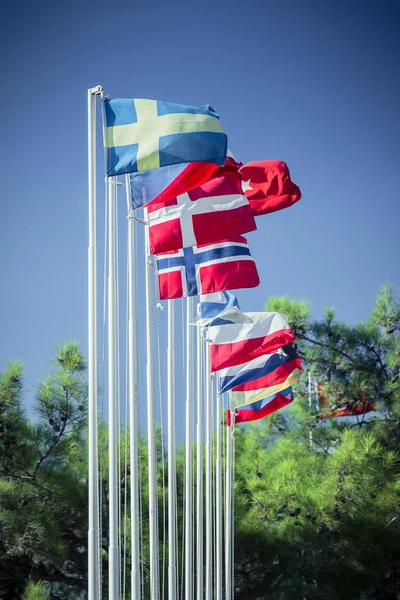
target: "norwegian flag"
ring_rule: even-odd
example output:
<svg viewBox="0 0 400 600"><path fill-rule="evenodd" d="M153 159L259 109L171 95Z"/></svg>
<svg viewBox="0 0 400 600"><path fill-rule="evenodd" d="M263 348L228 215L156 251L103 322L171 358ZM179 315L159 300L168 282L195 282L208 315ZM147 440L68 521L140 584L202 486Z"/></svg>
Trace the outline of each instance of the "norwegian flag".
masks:
<svg viewBox="0 0 400 600"><path fill-rule="evenodd" d="M147 208L149 231L149 245L151 254L157 254L188 247L212 243L255 230L256 226L251 206L242 191L240 173L235 169L228 166L220 169L214 177L202 185L176 198L168 199L161 202L154 201Z"/></svg>
<svg viewBox="0 0 400 600"><path fill-rule="evenodd" d="M159 294L160 299L173 299L233 289L256 287L260 282L255 263L251 255L246 239L241 235L212 244L206 244L196 247L190 247L157 255Z"/></svg>

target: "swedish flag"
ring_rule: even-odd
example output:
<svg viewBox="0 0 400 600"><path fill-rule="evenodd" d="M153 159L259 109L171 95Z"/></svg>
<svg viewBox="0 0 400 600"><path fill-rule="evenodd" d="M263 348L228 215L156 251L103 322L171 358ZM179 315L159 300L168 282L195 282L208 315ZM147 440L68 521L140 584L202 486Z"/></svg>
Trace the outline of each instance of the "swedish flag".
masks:
<svg viewBox="0 0 400 600"><path fill-rule="evenodd" d="M106 151L107 175L111 176L148 170L175 164L194 162L205 162L224 165L227 147L227 136L223 131L217 114L210 106L194 107L153 100L139 99L104 99L104 143Z"/></svg>

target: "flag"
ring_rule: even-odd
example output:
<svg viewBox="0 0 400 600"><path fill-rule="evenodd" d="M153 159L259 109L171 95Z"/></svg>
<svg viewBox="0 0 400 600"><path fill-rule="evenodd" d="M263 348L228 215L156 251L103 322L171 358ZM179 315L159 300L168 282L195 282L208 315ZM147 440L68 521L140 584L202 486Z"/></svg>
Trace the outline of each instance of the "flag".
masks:
<svg viewBox="0 0 400 600"><path fill-rule="evenodd" d="M301 365L300 360L297 358L284 364L269 374L256 380L244 383L232 389L231 394L231 408L235 408L252 403L278 393L290 386L299 378L303 369Z"/></svg>
<svg viewBox="0 0 400 600"><path fill-rule="evenodd" d="M219 371L219 377L220 393L226 392L244 383L256 380L271 374L280 367L291 361L296 360L298 356L293 346L289 344L279 349L272 353L263 355L249 362L224 369Z"/></svg>
<svg viewBox="0 0 400 600"><path fill-rule="evenodd" d="M149 230L150 254L156 254L187 247L216 242L220 240L252 231L257 228L249 202L242 192L241 187L241 180L237 171L220 169L212 179L200 186L176 198L150 204L147 209Z"/></svg>
<svg viewBox="0 0 400 600"><path fill-rule="evenodd" d="M301 192L298 186L291 181L289 170L287 166L283 161L271 160L251 162L241 167L240 172L243 181L242 186L244 192L249 201L255 216L271 213L291 206L301 198Z"/></svg>
<svg viewBox="0 0 400 600"><path fill-rule="evenodd" d="M333 403L328 402L326 390L317 382L317 387L319 394L319 408L325 411L319 414L317 418L322 420L330 418L336 418L341 417L362 415L377 410L377 406L369 399L364 391L360 391L360 398L354 399L347 399L344 393L337 394Z"/></svg>
<svg viewBox="0 0 400 600"><path fill-rule="evenodd" d="M293 401L294 395L291 387L289 387L276 394L268 397L264 399L235 409L235 424L258 420L274 413L288 405ZM226 413L226 425L231 426L231 412L229 408Z"/></svg>
<svg viewBox="0 0 400 600"><path fill-rule="evenodd" d="M222 240L217 243L203 245L157 255L157 261L159 292L160 299L171 299L210 293L232 289L254 287L259 286L259 278L255 263L250 253L246 239L240 235L228 240Z"/></svg>
<svg viewBox="0 0 400 600"><path fill-rule="evenodd" d="M217 113L208 105L201 107L195 107L145 99L104 99L104 143L106 154L107 175L111 176L140 171L155 169L169 165L194 162L204 162L224 165L227 148L227 135L223 132Z"/></svg>
<svg viewBox="0 0 400 600"><path fill-rule="evenodd" d="M235 295L227 291L210 294L205 294L200 296L200 312L199 317L196 322L197 325L208 326L212 326L237 323L240 322L250 322L250 319L241 312L238 301Z"/></svg>
<svg viewBox="0 0 400 600"><path fill-rule="evenodd" d="M287 317L281 313L273 312L242 313L251 319L251 323L241 323L211 327L207 331L207 338L210 343L211 372L248 362L264 354L272 353L282 346L294 341L295 337L289 326Z"/></svg>
<svg viewBox="0 0 400 600"><path fill-rule="evenodd" d="M133 210L146 206L149 202L162 202L168 199L179 196L197 187L209 180L220 167L211 163L194 162L189 164L185 163L172 165L150 170L133 173L130 174L130 181L132 204Z"/></svg>

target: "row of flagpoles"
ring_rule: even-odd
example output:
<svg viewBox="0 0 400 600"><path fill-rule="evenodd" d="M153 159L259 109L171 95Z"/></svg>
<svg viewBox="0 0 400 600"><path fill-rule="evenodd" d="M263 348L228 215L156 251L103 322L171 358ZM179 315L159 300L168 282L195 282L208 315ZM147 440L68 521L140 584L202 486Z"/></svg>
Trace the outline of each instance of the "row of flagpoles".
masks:
<svg viewBox="0 0 400 600"><path fill-rule="evenodd" d="M216 113L209 107L196 108L144 100L107 100L99 86L88 91L89 253L88 257L89 319L88 373L89 379L89 600L101 599L101 541L99 537L99 495L97 418L96 131L96 95L102 95L107 166L108 256L107 293L108 320L109 532L108 567L108 600L120 599L119 496L119 406L117 247L117 203L118 175L124 175L128 217L128 396L130 412L131 552L131 597L136 600L144 596L141 584L138 449L138 385L135 272L138 268L135 252L135 209L157 198L159 203L147 206L145 222L146 370L150 578L150 599L158 600L160 593L159 558L153 329L154 277L156 269L158 298L168 300L167 403L168 427L168 600L178 598L176 454L175 445L175 349L174 298L187 296L185 356L186 363L185 414L184 572L182 586L186 599L229 600L233 597L233 433L235 423L259 418L283 407L292 400L291 385L302 371L298 358L288 346L295 339L284 316L277 313L242 313L236 305L222 312L219 319L201 319L201 303L196 309L193 296L222 290L257 286L259 281L255 263L241 234L255 229L254 216L289 206L300 198L300 191L291 181L285 164L275 160L267 167L252 162L242 168L232 157L226 157L226 136L221 130ZM180 161L188 166L173 165L174 195L161 175L162 185L154 197L147 173L162 173L164 155L159 148L173 137L191 141ZM138 125L141 119L148 124L149 117L156 123L154 131L161 131L156 151L145 155ZM229 390L230 404L226 419L225 454L225 499L223 504L222 439L221 425L224 417L221 394ZM202 153L207 144L194 143L199 127L219 165L208 164ZM193 444L195 396L197 400L196 447L196 499L193 486L194 466ZM215 414L215 464L212 449L214 438L212 423ZM265 168L273 175L268 183ZM203 478L203 430L205 454ZM252 199L246 199L244 189ZM203 511L203 483L205 504Z"/></svg>

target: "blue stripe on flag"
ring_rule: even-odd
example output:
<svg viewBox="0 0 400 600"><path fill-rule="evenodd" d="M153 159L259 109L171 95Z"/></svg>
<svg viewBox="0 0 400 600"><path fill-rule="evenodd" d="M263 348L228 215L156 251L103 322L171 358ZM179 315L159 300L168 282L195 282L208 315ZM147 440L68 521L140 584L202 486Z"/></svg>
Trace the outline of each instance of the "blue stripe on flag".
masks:
<svg viewBox="0 0 400 600"><path fill-rule="evenodd" d="M192 248L183 248L184 256L176 257L157 258L157 265L159 270L188 265L193 263L194 265L201 264L211 261L230 257L241 256L251 256L249 247L231 245L210 250L206 250L198 253L194 253Z"/></svg>
<svg viewBox="0 0 400 600"><path fill-rule="evenodd" d="M246 364L243 365L243 369L234 375L221 377L220 382L220 394L247 382L254 381L271 373L284 364L297 357L296 351L289 345L284 348L285 353L278 353L274 354L263 364L259 367L252 369L246 368Z"/></svg>
<svg viewBox="0 0 400 600"><path fill-rule="evenodd" d="M167 135L159 138L159 147L160 167L183 162L208 162L223 165L225 161L227 146L227 139L226 134L215 132L196 132L192 133L187 133Z"/></svg>

